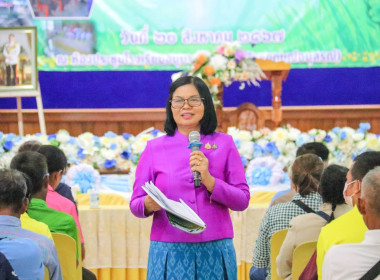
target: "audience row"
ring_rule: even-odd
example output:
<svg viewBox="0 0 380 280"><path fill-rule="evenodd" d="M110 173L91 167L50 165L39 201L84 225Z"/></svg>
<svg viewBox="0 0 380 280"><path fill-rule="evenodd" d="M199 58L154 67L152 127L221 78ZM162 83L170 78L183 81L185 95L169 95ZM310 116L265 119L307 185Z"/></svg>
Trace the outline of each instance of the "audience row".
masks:
<svg viewBox="0 0 380 280"><path fill-rule="evenodd" d="M76 253L77 265L81 264L78 256L84 257L84 242L75 202L72 196L70 187L61 183L62 176L67 166L67 161L63 152L57 147L50 145L43 145L34 141L30 141L21 146L18 153L12 160L9 169L0 170L0 251L9 262L13 270L14 279L43 279L46 267L49 274L49 279L63 279L62 271L51 233L59 233L68 235L75 240L77 246ZM87 269L82 268L83 279L96 279L95 275ZM5 260L2 264L6 265Z"/></svg>
<svg viewBox="0 0 380 280"><path fill-rule="evenodd" d="M356 157L349 169L345 167L333 164L327 166L328 150L323 143L306 143L298 149L296 158L289 172L291 183L291 190L275 196L262 221L253 254L253 264L250 271L250 279L271 279L271 239L275 232L287 229L287 233L276 259L276 277L283 279L292 279L293 254L296 248L303 243L317 241L316 251L308 263L302 276L313 275L319 279L359 279L373 267L377 267L376 275L380 274L380 241L380 152L371 151L363 153Z"/></svg>

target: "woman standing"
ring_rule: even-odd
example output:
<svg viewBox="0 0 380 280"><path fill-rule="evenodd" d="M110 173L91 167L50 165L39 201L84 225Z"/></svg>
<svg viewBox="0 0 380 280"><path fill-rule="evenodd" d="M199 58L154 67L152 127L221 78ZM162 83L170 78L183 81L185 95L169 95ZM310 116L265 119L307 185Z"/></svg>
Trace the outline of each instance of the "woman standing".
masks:
<svg viewBox="0 0 380 280"><path fill-rule="evenodd" d="M242 161L231 136L221 133L215 132L217 125L216 115L209 89L203 81L196 77L187 76L178 79L171 84L166 109L166 115L165 130L167 135L149 141L141 157L136 171L136 175L130 207L133 214L142 218L153 215L153 220L148 265L148 279L237 279L237 274L236 256L232 240L233 236L233 229L229 209L236 211L242 211L248 207L250 195L244 172ZM205 230L198 234L190 234L173 227L169 222L164 210L149 197L141 187L146 181L151 181L169 198L178 202L180 198L186 203L197 213L207 226ZM189 143L188 136L192 131L200 131L202 145L199 151L191 152L188 148ZM201 176L201 185L198 189L194 187L193 171L198 171Z"/></svg>

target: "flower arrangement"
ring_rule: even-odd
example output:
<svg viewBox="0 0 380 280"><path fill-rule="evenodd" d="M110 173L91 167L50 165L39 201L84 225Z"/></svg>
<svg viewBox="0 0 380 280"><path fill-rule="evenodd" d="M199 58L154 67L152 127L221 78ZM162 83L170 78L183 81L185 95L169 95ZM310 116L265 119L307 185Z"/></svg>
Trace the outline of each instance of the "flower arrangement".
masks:
<svg viewBox="0 0 380 280"><path fill-rule="evenodd" d="M232 136L244 163L248 165L253 159L265 156L271 156L276 159L286 168L290 166L294 159L297 149L305 143L314 141L324 143L330 151L329 162L343 165L348 167L356 156L365 151L371 150L380 151L380 136L368 132L371 126L367 123L361 123L359 129L355 129L348 127L336 127L329 131L317 129L312 129L307 132L303 132L289 125L272 130L265 128L259 130L249 131L238 130L236 127L229 127L227 133Z"/></svg>
<svg viewBox="0 0 380 280"><path fill-rule="evenodd" d="M219 91L219 87L223 85L228 87L231 83L236 81L241 83L240 89L245 89L245 84L259 86L258 81L266 77L255 60L246 56L246 52L242 49L240 49L240 44L237 42L227 42L217 47L215 51L213 52L202 50L195 53L190 71L185 71L177 73L172 76L172 80L175 80L180 77L186 75L196 76L204 80L213 95L214 102L218 102L216 95Z"/></svg>
<svg viewBox="0 0 380 280"><path fill-rule="evenodd" d="M59 147L65 154L70 165L77 165L81 163L93 166L93 168L102 170L107 169L111 169L116 171L123 170L133 170L137 163L142 152L145 148L147 141L164 134L161 131L151 128L142 132L136 136L126 133L119 135L110 131L100 137L96 136L89 132L85 132L77 137L70 136L66 130L60 130L57 134L43 135L38 133L33 135L28 135L22 138L12 133L5 135L0 131L0 168L8 167L12 158L17 152L19 147L25 142L31 140L36 140L43 144L50 144Z"/></svg>
<svg viewBox="0 0 380 280"><path fill-rule="evenodd" d="M272 157L281 163L285 169L292 164L298 147L305 143L315 141L324 143L330 151L329 162L348 166L357 155L368 150L380 151L380 136L369 132L370 127L369 123L362 123L358 129L347 127L336 127L329 131L314 129L304 132L290 126L281 127L271 130L267 128L251 131L243 131L231 126L227 131L233 138L246 168L255 158ZM159 130L151 128L135 136L127 133L119 135L109 131L102 136L96 136L89 132L84 133L76 137L70 136L66 130L60 130L57 134L47 135L37 134L21 137L12 133L6 134L0 133L0 168L8 167L11 160L21 144L29 140L36 140L42 143L55 145L62 149L71 165L77 165L81 163L89 164L96 169L124 170L129 169L133 181L134 172L140 156L149 140L165 134Z"/></svg>
<svg viewBox="0 0 380 280"><path fill-rule="evenodd" d="M100 175L98 171L94 169L92 165L86 164L81 162L80 164L70 167L67 172L65 176L65 183L75 189L78 189L78 192L83 193L87 193L91 189L96 189L100 184Z"/></svg>

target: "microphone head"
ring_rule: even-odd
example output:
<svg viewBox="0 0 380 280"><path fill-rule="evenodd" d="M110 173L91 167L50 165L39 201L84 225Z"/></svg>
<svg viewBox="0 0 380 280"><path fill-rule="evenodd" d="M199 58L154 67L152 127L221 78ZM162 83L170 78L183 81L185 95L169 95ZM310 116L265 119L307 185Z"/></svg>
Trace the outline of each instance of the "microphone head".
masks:
<svg viewBox="0 0 380 280"><path fill-rule="evenodd" d="M190 133L188 137L190 143L193 142L200 142L200 133L197 131L194 131L190 132Z"/></svg>

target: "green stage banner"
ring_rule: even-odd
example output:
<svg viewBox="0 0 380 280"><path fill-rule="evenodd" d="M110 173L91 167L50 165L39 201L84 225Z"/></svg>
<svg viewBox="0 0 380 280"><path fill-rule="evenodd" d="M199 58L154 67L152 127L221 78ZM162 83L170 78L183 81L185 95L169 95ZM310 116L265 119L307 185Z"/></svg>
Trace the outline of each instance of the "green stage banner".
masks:
<svg viewBox="0 0 380 280"><path fill-rule="evenodd" d="M25 2L32 17L31 22L38 27L38 66L40 70L66 71L117 70L180 70L189 68L195 53L202 50L213 51L224 42L238 41L248 57L291 63L291 68L365 67L373 67L380 66L380 0L268 0L264 1L252 0L190 0L186 1L170 0L62 0L63 6L45 7L37 6L34 0L26 1L12 1L21 5Z"/></svg>

